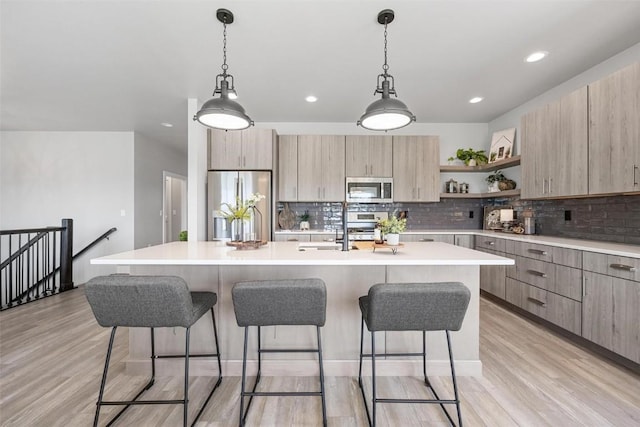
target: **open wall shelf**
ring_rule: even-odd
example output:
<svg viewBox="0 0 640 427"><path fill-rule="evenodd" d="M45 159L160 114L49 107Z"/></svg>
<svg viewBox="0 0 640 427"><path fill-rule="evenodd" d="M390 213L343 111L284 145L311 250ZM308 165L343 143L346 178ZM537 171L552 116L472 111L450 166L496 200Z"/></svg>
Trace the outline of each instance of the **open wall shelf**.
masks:
<svg viewBox="0 0 640 427"><path fill-rule="evenodd" d="M485 198L502 198L520 196L520 189L515 189L513 190L508 190L497 192L475 193L441 193L440 196L441 199L446 198L470 199Z"/></svg>
<svg viewBox="0 0 640 427"><path fill-rule="evenodd" d="M498 161L490 164L486 164L478 166L450 165L440 165L440 172L491 172L500 169L520 165L521 157L522 156L518 155L510 158Z"/></svg>

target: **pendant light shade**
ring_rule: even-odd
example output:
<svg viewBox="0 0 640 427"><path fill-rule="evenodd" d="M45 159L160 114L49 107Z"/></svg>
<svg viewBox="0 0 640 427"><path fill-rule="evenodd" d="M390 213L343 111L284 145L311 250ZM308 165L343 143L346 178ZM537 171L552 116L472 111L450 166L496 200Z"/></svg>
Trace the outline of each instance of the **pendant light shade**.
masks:
<svg viewBox="0 0 640 427"><path fill-rule="evenodd" d="M226 62L226 25L233 23L234 18L232 13L225 9L218 9L217 14L218 20L222 22L224 27L223 36L223 58L222 73L216 76L216 87L213 94L214 97L203 104L201 108L193 118L203 125L211 128L225 130L240 130L245 129L253 125L253 122L245 112L244 108L237 102L230 98L238 97L234 85L233 76L227 72L228 66ZM215 94L220 94L220 98L215 98Z"/></svg>
<svg viewBox="0 0 640 427"><path fill-rule="evenodd" d="M384 40L385 38L384 51L385 61L383 67L383 73L379 75L376 89L374 94L381 94L382 98L369 105L357 124L366 129L378 131L386 131L401 128L416 120L415 116L411 113L406 105L402 101L390 97L391 94L397 96L395 89L394 78L388 72L389 67L387 63L387 25L393 21L394 17L394 11L387 9L382 11L378 15L378 23L385 25Z"/></svg>

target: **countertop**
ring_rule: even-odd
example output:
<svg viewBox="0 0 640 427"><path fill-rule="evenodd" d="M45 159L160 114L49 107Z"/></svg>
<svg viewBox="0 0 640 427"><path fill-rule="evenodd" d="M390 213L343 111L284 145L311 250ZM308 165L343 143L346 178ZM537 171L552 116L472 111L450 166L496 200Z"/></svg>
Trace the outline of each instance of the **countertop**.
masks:
<svg viewBox="0 0 640 427"><path fill-rule="evenodd" d="M407 230L402 234L422 234L426 235L435 234L452 234L465 235L488 236L505 239L566 248L634 258L640 258L640 245L635 245L591 240L575 239L543 235L524 235L484 230L457 229L445 229L443 230ZM300 233L334 234L336 232L320 230L310 230L304 231L290 230L280 230L275 233L287 234Z"/></svg>
<svg viewBox="0 0 640 427"><path fill-rule="evenodd" d="M91 264L126 265L325 265L329 266L370 265L433 265L461 266L484 265L514 265L513 260L465 248L437 242L405 243L397 248L396 255L389 248L379 248L375 250L352 250L344 252L340 250L320 250L307 248L300 252L298 242L270 242L258 249L250 250L238 250L221 242L174 242L92 259Z"/></svg>

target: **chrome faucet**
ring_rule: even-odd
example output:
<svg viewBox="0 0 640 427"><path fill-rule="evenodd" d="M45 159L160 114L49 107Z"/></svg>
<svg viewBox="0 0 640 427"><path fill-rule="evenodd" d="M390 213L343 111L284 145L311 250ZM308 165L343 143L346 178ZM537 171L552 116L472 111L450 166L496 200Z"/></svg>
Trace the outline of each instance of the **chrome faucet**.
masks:
<svg viewBox="0 0 640 427"><path fill-rule="evenodd" d="M342 251L349 251L349 242L348 231L347 216L348 218L347 211L348 205L346 201L343 202L342 211L342 220L343 234L342 247Z"/></svg>

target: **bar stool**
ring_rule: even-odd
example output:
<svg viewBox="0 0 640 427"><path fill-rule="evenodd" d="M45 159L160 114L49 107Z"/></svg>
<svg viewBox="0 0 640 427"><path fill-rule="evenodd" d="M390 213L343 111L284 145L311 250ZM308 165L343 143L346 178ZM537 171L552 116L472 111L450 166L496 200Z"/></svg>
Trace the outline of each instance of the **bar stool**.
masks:
<svg viewBox="0 0 640 427"><path fill-rule="evenodd" d="M239 426L244 426L254 396L321 396L323 426L327 425L320 327L324 326L326 314L326 287L322 279L293 279L291 280L271 280L242 282L235 284L232 290L232 296L235 314L238 326L244 327L244 344L241 389ZM318 353L320 392L304 392L255 392L261 377L261 357L263 353L303 353ZM317 348L309 349L262 349L260 336L261 326L275 326L276 325L316 325L317 343ZM256 326L258 334L258 370L255 383L251 392L246 392L246 373L248 334L250 326ZM246 411L244 407L244 399L249 396Z"/></svg>
<svg viewBox="0 0 640 427"><path fill-rule="evenodd" d="M362 315L359 375L358 379L370 427L376 425L376 403L427 403L440 405L451 424L456 425L443 404L456 404L458 419L458 425L462 427L461 413L449 332L460 330L470 299L470 290L460 282L445 282L441 283L385 283L373 285L369 290L368 295L359 298L359 304ZM425 385L430 389L435 399L407 399L377 398L376 391L375 362L378 356L422 356ZM430 382L426 372L426 331L444 331L446 334L455 399L441 399ZM423 349L418 353L375 353L375 331L422 331ZM362 367L363 357L372 357L372 410L370 415L362 380ZM365 322L371 334L371 354L363 354L364 332Z"/></svg>
<svg viewBox="0 0 640 427"><path fill-rule="evenodd" d="M112 327L99 393L93 427L98 424L100 410L103 405L125 406L107 425L111 425L130 405L153 404L183 404L183 426L187 426L188 409L189 357L217 357L218 367L218 379L192 423L192 427L201 415L213 394L222 381L221 363L216 324L213 308L217 301L216 292L190 292L186 283L182 278L170 276L134 276L117 274L117 275L95 277L85 284L85 294L97 321L102 327ZM118 326L129 327L148 327L151 331L151 365L152 371L150 380L131 400L109 401L103 400L106 381L116 330ZM155 362L157 358L185 358L184 385L184 399L172 400L137 400L140 396L154 384L156 369ZM189 355L190 328L209 310L211 311L216 353ZM155 355L155 330L159 327L186 327L185 342L185 355Z"/></svg>

